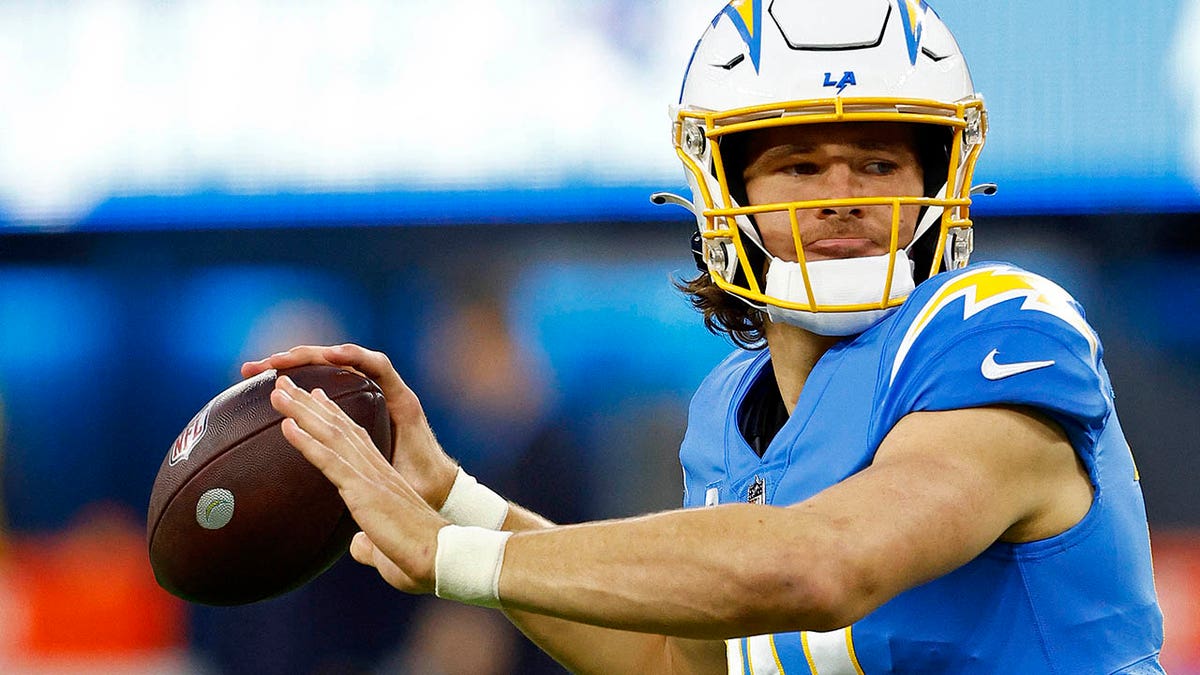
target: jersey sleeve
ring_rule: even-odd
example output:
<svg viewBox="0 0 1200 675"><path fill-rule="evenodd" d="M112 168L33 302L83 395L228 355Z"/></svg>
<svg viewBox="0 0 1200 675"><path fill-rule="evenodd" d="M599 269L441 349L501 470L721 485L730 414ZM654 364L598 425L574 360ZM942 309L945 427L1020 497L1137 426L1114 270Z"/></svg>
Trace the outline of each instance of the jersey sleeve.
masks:
<svg viewBox="0 0 1200 675"><path fill-rule="evenodd" d="M1022 292L1004 291L995 302L987 304L978 288L950 301L935 295L927 302L926 313L918 313L896 352L884 405L891 425L910 412L946 410L1001 405L1030 406L1059 422L1079 453L1088 455L1112 407L1110 386L1101 366L1101 345L1074 300L1058 287L1035 275L1009 268L1020 283L1008 281Z"/></svg>

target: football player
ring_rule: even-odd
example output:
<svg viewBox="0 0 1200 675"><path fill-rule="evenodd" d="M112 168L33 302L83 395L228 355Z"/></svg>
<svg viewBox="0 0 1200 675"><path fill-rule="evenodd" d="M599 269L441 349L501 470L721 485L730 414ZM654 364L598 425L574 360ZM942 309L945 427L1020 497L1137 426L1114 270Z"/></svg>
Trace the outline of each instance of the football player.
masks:
<svg viewBox="0 0 1200 675"><path fill-rule="evenodd" d="M432 438L418 401L383 355L354 346L297 348L244 366L244 374L314 362L353 367L376 379L386 393L396 432L396 466L389 465L329 398L280 379L274 398L288 439L338 486L361 528L350 550L397 588L503 609L523 631L570 670L583 673L1159 673L1162 621L1153 586L1147 526L1137 473L1117 418L1099 341L1072 297L1043 277L1004 263L970 264L972 173L987 132L987 115L955 40L925 0L735 0L722 10L699 40L687 71L674 123L675 142L693 197L655 196L691 208L698 224L693 244L701 274L686 287L710 327L728 333L740 347L706 378L693 400L682 450L686 509L638 518L558 527L496 495L455 466Z"/></svg>

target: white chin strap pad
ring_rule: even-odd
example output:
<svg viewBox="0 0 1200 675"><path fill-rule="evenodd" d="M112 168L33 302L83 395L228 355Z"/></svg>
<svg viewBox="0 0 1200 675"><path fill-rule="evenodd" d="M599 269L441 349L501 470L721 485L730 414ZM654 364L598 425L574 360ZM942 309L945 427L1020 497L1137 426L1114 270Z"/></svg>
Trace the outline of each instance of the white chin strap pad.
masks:
<svg viewBox="0 0 1200 675"><path fill-rule="evenodd" d="M807 270L817 305L838 306L878 303L882 297L887 278L889 255L807 262ZM848 336L863 332L893 312L896 308L836 312L830 311L813 312L766 305L764 309L772 321L790 324L820 335L831 336ZM800 264L772 257L766 277L765 295L789 302L808 304L807 288ZM904 251L897 251L889 299L905 298L914 288L912 265Z"/></svg>

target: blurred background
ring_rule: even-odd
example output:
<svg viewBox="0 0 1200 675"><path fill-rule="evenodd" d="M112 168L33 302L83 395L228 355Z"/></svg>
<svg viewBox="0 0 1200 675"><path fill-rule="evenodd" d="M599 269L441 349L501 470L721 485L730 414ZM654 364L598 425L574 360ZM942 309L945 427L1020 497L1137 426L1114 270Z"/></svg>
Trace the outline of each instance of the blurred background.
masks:
<svg viewBox="0 0 1200 675"><path fill-rule="evenodd" d="M402 596L347 559L304 589L259 605L222 609L187 606L157 589L146 561L145 510L154 476L173 439L206 401L237 380L239 363L297 344L353 341L386 351L423 399L444 445L485 483L563 523L677 507L682 496L677 454L690 391L731 346L705 332L671 281L692 274L687 213L649 205L650 191L684 189L669 139L669 115L694 41L722 4L719 0L354 1L6 0L0 11L0 671L22 673L561 673L494 613ZM1164 663L1172 673L1200 673L1200 441L1200 41L1200 0L1100 3L1081 0L934 3L959 40L991 112L992 134L976 175L1001 191L977 202L977 260L1007 259L1049 275L1080 299L1099 332L1146 495L1167 632Z"/></svg>

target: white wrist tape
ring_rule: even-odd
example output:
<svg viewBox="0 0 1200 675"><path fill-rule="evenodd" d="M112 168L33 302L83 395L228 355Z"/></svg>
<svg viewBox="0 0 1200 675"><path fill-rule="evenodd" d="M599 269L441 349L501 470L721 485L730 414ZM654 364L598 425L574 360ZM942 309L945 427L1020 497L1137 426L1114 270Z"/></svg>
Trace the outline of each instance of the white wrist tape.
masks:
<svg viewBox="0 0 1200 675"><path fill-rule="evenodd" d="M460 467L447 499L439 511L440 515L456 525L481 527L498 531L506 520L509 510L509 502L490 489L482 485L472 476Z"/></svg>
<svg viewBox="0 0 1200 675"><path fill-rule="evenodd" d="M435 593L437 597L473 605L496 608L500 607L499 582L506 544L512 533L481 528L448 525L441 528L438 533L438 546L435 557Z"/></svg>

